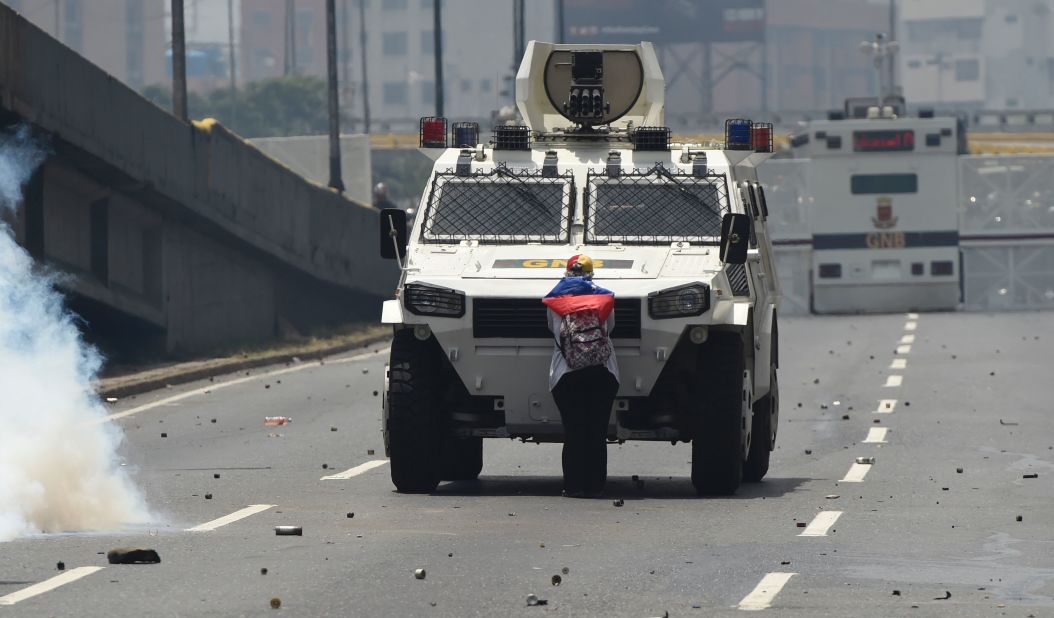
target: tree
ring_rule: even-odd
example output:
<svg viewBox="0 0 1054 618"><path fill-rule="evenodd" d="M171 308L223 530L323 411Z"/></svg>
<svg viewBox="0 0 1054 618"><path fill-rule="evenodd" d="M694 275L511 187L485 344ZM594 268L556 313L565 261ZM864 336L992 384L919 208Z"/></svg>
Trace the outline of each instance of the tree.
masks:
<svg viewBox="0 0 1054 618"><path fill-rule="evenodd" d="M325 80L310 76L294 75L285 77L254 82L232 96L232 90L224 88L214 90L203 97L192 92L188 97L188 113L195 119L213 117L226 127L246 138L300 135L319 135L328 133L326 86ZM171 95L168 88L155 85L144 89L143 96L166 109L171 110Z"/></svg>

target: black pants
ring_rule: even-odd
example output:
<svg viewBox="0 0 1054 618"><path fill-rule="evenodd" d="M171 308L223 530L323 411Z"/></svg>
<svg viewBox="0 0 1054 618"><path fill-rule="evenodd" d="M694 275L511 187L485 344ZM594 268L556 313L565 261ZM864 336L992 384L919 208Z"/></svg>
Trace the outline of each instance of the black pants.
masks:
<svg viewBox="0 0 1054 618"><path fill-rule="evenodd" d="M552 392L556 404L560 412L565 434L562 458L565 492L570 493L600 494L605 486L607 463L606 448L607 430L612 406L618 387L618 381L604 366L593 366L569 372L560 379Z"/></svg>

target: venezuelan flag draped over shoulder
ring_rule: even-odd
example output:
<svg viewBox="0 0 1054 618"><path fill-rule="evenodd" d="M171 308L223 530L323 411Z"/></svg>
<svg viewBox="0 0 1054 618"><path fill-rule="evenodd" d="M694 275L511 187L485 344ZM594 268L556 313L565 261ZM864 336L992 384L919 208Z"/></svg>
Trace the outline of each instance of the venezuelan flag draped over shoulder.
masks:
<svg viewBox="0 0 1054 618"><path fill-rule="evenodd" d="M601 323L606 321L614 307L614 296L612 291L599 287L588 278L571 276L561 279L542 301L547 306L562 317L568 314L585 310L594 310L598 312Z"/></svg>

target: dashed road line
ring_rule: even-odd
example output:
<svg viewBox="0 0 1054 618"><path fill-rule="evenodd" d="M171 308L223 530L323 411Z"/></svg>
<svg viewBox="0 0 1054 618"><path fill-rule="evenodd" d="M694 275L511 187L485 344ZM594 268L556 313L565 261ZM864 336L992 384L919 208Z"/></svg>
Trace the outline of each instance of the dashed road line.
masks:
<svg viewBox="0 0 1054 618"><path fill-rule="evenodd" d="M75 568L43 581L4 596L0 598L0 606L6 606L13 605L19 602L53 590L63 585L73 582L105 568L98 566L84 566Z"/></svg>
<svg viewBox="0 0 1054 618"><path fill-rule="evenodd" d="M840 482L862 482L869 471L873 466L870 464L864 464L854 463L844 477Z"/></svg>
<svg viewBox="0 0 1054 618"><path fill-rule="evenodd" d="M917 322L915 321L910 321L905 323L905 330L910 331L915 331L917 328Z"/></svg>
<svg viewBox="0 0 1054 618"><path fill-rule="evenodd" d="M277 505L260 504L252 505L230 514L188 529L187 532L200 532L211 531L226 525L272 508Z"/></svg>
<svg viewBox="0 0 1054 618"><path fill-rule="evenodd" d="M319 480L345 480L357 476L377 467L387 464L390 461L386 459L384 460L375 460L369 461L339 473L323 477Z"/></svg>
<svg viewBox="0 0 1054 618"><path fill-rule="evenodd" d="M837 521L843 513L842 511L823 511L818 514L798 536L805 537L821 537L826 536L828 531Z"/></svg>
<svg viewBox="0 0 1054 618"><path fill-rule="evenodd" d="M242 377L223 382L218 382L205 387L198 388L119 412L91 421L91 424L95 424L122 419L148 410L167 405L195 396L256 380L279 376L329 364L339 364L348 363L388 353L389 347L375 352L370 352L350 357L334 359L325 362L319 361L305 362L294 366L254 375Z"/></svg>
<svg viewBox="0 0 1054 618"><path fill-rule="evenodd" d="M895 410L897 403L898 399L881 399L875 412L875 413L880 414L886 414L891 413Z"/></svg>
<svg viewBox="0 0 1054 618"><path fill-rule="evenodd" d="M786 584L796 573L773 572L765 575L756 587L738 603L738 608L742 610L762 610L770 607L772 602Z"/></svg>
<svg viewBox="0 0 1054 618"><path fill-rule="evenodd" d="M888 428L882 427L874 427L869 429L867 436L863 441L863 443L886 443L886 437L888 433Z"/></svg>
<svg viewBox="0 0 1054 618"><path fill-rule="evenodd" d="M902 383L903 378L904 377L898 374L888 375L884 387L900 387Z"/></svg>
<svg viewBox="0 0 1054 618"><path fill-rule="evenodd" d="M912 348L911 344L902 344L897 346L896 351L897 355L906 355L910 353Z"/></svg>
<svg viewBox="0 0 1054 618"><path fill-rule="evenodd" d="M915 334L907 334L903 335L900 341L901 344L911 344L915 342Z"/></svg>
<svg viewBox="0 0 1054 618"><path fill-rule="evenodd" d="M890 369L906 369L907 363L907 359L899 358L897 359L893 359L890 365Z"/></svg>

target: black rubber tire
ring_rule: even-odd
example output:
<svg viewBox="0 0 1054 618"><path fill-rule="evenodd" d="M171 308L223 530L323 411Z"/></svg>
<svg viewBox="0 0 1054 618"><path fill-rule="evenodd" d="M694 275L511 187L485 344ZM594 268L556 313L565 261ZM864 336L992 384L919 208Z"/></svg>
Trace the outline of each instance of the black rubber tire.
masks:
<svg viewBox="0 0 1054 618"><path fill-rule="evenodd" d="M457 438L450 437L445 440L441 457L441 479L449 481L469 481L477 479L482 469L483 461L483 442L481 437Z"/></svg>
<svg viewBox="0 0 1054 618"><path fill-rule="evenodd" d="M762 480L769 470L770 454L774 445L773 424L776 420L775 415L778 411L778 390L777 369L774 364L770 369L770 390L768 394L756 402L753 407L752 435L750 447L743 469L743 480L747 482L757 482Z"/></svg>
<svg viewBox="0 0 1054 618"><path fill-rule="evenodd" d="M742 433L742 408L744 357L742 340L737 333L712 332L709 341L700 348L699 375L705 385L703 403L692 442L692 484L700 495L732 495L741 484L743 469Z"/></svg>
<svg viewBox="0 0 1054 618"><path fill-rule="evenodd" d="M388 432L391 478L400 493L428 493L434 491L440 480L440 461L444 432L442 412L439 405L440 360L433 340L421 341L414 337L412 330L406 329L395 332L390 354Z"/></svg>

